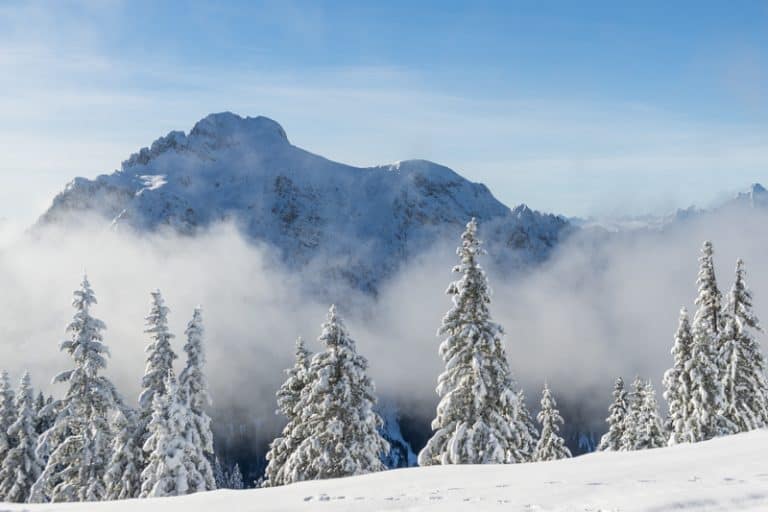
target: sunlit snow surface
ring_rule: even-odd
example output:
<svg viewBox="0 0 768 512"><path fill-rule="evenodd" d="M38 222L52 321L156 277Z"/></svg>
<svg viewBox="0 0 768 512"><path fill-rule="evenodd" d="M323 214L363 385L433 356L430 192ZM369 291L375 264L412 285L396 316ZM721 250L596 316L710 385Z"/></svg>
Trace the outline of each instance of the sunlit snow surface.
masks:
<svg viewBox="0 0 768 512"><path fill-rule="evenodd" d="M426 510L581 511L764 511L768 510L768 431L759 431L692 445L628 453L599 453L558 462L503 466L455 466L401 469L361 477L301 483L280 488L238 491L219 491L177 498L85 504L3 505L4 510L109 512L116 511L186 512L205 511L329 511Z"/></svg>

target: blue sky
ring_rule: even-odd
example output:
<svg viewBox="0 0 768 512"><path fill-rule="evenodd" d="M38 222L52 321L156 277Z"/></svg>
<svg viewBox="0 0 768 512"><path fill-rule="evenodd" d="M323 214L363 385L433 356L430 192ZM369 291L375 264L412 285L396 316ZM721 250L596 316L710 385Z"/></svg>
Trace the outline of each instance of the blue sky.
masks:
<svg viewBox="0 0 768 512"><path fill-rule="evenodd" d="M662 212L693 203L706 204L756 181L768 181L768 2L367 2L275 1L261 2L79 1L21 2L0 0L0 201L0 217L30 223L69 179L112 171L127 155L172 129L187 129L209 112L231 110L244 115L268 115L282 123L293 143L337 160L369 166L409 158L427 158L448 165L473 180L485 182L502 201L570 215L608 215Z"/></svg>

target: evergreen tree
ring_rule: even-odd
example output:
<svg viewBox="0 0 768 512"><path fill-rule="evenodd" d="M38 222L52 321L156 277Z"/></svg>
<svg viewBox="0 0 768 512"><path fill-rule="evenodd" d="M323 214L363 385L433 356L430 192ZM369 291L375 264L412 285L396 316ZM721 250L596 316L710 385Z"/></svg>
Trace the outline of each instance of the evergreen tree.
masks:
<svg viewBox="0 0 768 512"><path fill-rule="evenodd" d="M296 410L296 406L299 402L302 391L306 383L306 376L309 366L310 353L306 349L303 339L299 337L296 342L295 362L292 368L286 370L287 378L276 393L278 410L275 412L285 417L288 421L282 432L281 436L277 437L270 445L270 449L266 457L268 463L265 473L265 478L261 486L268 487L281 485L285 483L284 472L285 464L293 451L299 444L301 440L298 436L297 419L300 411Z"/></svg>
<svg viewBox="0 0 768 512"><path fill-rule="evenodd" d="M138 497L141 489L141 475L143 459L142 448L140 443L136 413L128 408L114 412L111 427L113 433L112 454L105 476L106 494L106 499L113 500L125 499Z"/></svg>
<svg viewBox="0 0 768 512"><path fill-rule="evenodd" d="M693 345L694 342L686 308L682 308L680 312L679 323L672 352L674 366L665 372L663 379L665 388L664 397L668 404L669 414L667 421L667 429L670 435L668 443L670 445L687 442L692 442L696 440L689 429L690 419L693 415L693 404L692 393L694 389L691 379L691 369Z"/></svg>
<svg viewBox="0 0 768 512"><path fill-rule="evenodd" d="M571 452L565 445L563 438L559 435L560 425L563 424L563 419L558 411L556 401L549 388L545 385L542 395L541 404L541 409L537 417L541 427L541 434L534 455L534 461L540 462L556 460L571 457Z"/></svg>
<svg viewBox="0 0 768 512"><path fill-rule="evenodd" d="M50 406L56 413L54 425L41 435L38 444L38 456L48 455L45 467L39 478L32 487L31 501L97 501L105 498L106 492L103 482L110 455L111 438L108 417L121 401L111 381L99 373L106 368L109 349L103 342L104 323L91 315L90 309L97 301L86 276L79 290L74 292L73 308L77 311L67 329L72 338L60 343L60 349L72 357L75 368L61 373L54 378L54 382L66 384L67 388L64 398Z"/></svg>
<svg viewBox="0 0 768 512"><path fill-rule="evenodd" d="M53 424L55 415L51 407L47 407L53 403L53 398L49 396L46 398L42 392L39 392L35 400L35 411L36 415L35 424L35 429L38 435L41 434L50 428Z"/></svg>
<svg viewBox="0 0 768 512"><path fill-rule="evenodd" d="M667 441L663 430L653 387L649 381L645 382L636 377L633 386L629 410L625 419L625 434L622 440L622 450L630 451L662 447L666 445Z"/></svg>
<svg viewBox="0 0 768 512"><path fill-rule="evenodd" d="M218 456L214 456L214 461L213 468L214 478L215 484L217 489L221 489L226 488L227 484L227 476L225 472Z"/></svg>
<svg viewBox="0 0 768 512"><path fill-rule="evenodd" d="M520 389L516 393L518 403L516 424L521 425L520 432L521 439L519 446L520 454L517 460L520 462L533 462L534 453L539 439L539 433L534 421L526 405L524 391Z"/></svg>
<svg viewBox="0 0 768 512"><path fill-rule="evenodd" d="M229 475L229 481L227 486L229 489L242 490L244 487L244 483L242 474L240 469L239 464L236 463L233 468Z"/></svg>
<svg viewBox="0 0 768 512"><path fill-rule="evenodd" d="M180 399L178 385L171 369L163 385L163 392L155 393L153 399L153 413L148 428L149 436L142 449L147 455L147 464L141 475L142 482L140 496L144 498L149 497L176 496L207 490L205 478L198 470L193 458L199 450L189 441L188 434L190 422L188 417L189 411L184 401Z"/></svg>
<svg viewBox="0 0 768 512"><path fill-rule="evenodd" d="M738 431L747 431L768 426L768 383L766 379L766 363L759 344L752 332L762 330L757 319L752 310L752 295L746 284L743 260L738 259L736 269L736 278L723 312L724 324L722 335L721 367L725 368L723 379L726 402L725 417L736 426Z"/></svg>
<svg viewBox="0 0 768 512"><path fill-rule="evenodd" d="M631 451L636 450L639 443L640 431L639 422L641 421L640 408L643 401L644 389L644 383L637 375L632 384L632 388L628 395L628 410L625 418L624 433L621 439L621 446L620 451Z"/></svg>
<svg viewBox="0 0 768 512"><path fill-rule="evenodd" d="M381 437L379 430L383 424L381 417L373 410L376 401L374 384L367 375L368 361L356 352L356 344L349 336L341 319L337 314L335 306L331 306L319 340L326 349L313 356L306 374L307 383L301 392L299 401L295 408L298 412L297 423L297 436L302 440L287 460L284 472L285 483L306 480L332 478L362 474L384 470L384 466L380 459L389 448L388 443Z"/></svg>
<svg viewBox="0 0 768 512"><path fill-rule="evenodd" d="M694 319L692 327L693 341L689 374L691 385L690 403L691 411L685 430L690 441L700 441L733 432L736 427L724 417L725 401L724 390L721 378L723 372L719 365L721 318L721 295L717 287L714 270L712 243L705 242L700 259L700 269L697 281L698 287L698 295L695 302L698 307Z"/></svg>
<svg viewBox="0 0 768 512"><path fill-rule="evenodd" d="M187 356L187 362L179 377L180 389L182 397L186 402L189 411L191 440L193 445L198 447L198 453L193 456L193 462L205 480L206 490L216 490L216 484L210 460L214 453L211 420L205 411L205 407L210 404L207 380L204 373L205 355L203 344L204 332L202 317L202 309L198 306L194 311L193 316L185 331L187 340L184 346L184 350Z"/></svg>
<svg viewBox="0 0 768 512"><path fill-rule="evenodd" d="M152 414L154 394L158 393L165 394L165 384L168 373L173 369L173 361L177 357L171 346L171 341L175 336L169 332L167 316L170 310L165 304L164 300L159 290L150 293L152 297L150 313L146 318L146 328L144 332L150 334L151 340L145 350L147 354L147 360L145 372L142 382L142 391L139 397L139 404L145 419Z"/></svg>
<svg viewBox="0 0 768 512"><path fill-rule="evenodd" d="M622 440L624 436L626 425L626 418L629 406L623 379L620 377L616 379L613 395L613 401L609 408L609 415L606 421L609 426L609 430L601 439L598 449L600 451L619 451L622 447Z"/></svg>
<svg viewBox="0 0 768 512"><path fill-rule="evenodd" d="M142 387L139 397L139 411L137 431L137 445L142 448L150 435L148 428L153 414L154 396L158 394L166 394L165 384L168 372L173 370L173 362L177 357L171 346L171 341L175 336L169 331L167 317L170 310L165 304L160 290L155 290L151 295L151 301L150 312L145 319L146 323L144 332L150 335L150 341L145 350L147 356L146 360L145 373L142 379ZM142 470L146 467L147 461L143 459L137 463ZM139 452L142 457L146 455L143 450Z"/></svg>
<svg viewBox="0 0 768 512"><path fill-rule="evenodd" d="M432 423L433 435L419 455L418 461L421 466L438 464L499 463L520 462L521 439L528 429L516 417L519 406L502 339L503 329L491 320L489 309L491 292L484 271L476 260L484 252L477 237L477 222L472 218L462 236L462 245L456 250L461 262L454 269L462 277L450 285L446 293L452 297L453 305L444 318L437 335L447 335L438 350L447 368L438 378L437 394L441 397L435 418Z"/></svg>
<svg viewBox="0 0 768 512"><path fill-rule="evenodd" d="M17 413L14 401L15 395L11 385L9 376L7 372L4 370L0 372L0 465L4 461L8 453L13 447L15 443L13 436L8 434L9 427L16 421Z"/></svg>
<svg viewBox="0 0 768 512"><path fill-rule="evenodd" d="M4 501L9 502L24 503L29 499L30 489L39 476L42 469L36 453L37 433L35 429L35 419L34 396L30 381L29 373L25 372L20 383L15 408L18 412L16 420L7 430L8 434L15 439L15 444L7 454L0 470L0 495Z"/></svg>

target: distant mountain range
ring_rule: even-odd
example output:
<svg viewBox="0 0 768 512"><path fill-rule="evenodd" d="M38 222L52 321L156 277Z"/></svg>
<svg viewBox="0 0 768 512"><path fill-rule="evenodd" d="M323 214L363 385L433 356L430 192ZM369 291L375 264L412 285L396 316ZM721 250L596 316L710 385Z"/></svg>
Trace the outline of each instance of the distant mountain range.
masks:
<svg viewBox="0 0 768 512"><path fill-rule="evenodd" d="M712 208L700 208L693 205L684 209L679 209L669 215L658 215L628 216L610 219L578 218L572 218L568 219L574 227L592 227L602 228L612 232L654 229L661 230L675 226L683 222L699 218L704 215L710 215L730 212L755 210L768 212L768 191L760 183L753 183L747 191L738 193L730 199Z"/></svg>
<svg viewBox="0 0 768 512"><path fill-rule="evenodd" d="M325 276L340 280L366 292L375 293L382 280L396 272L400 264L442 239L456 242L464 224L472 217L479 218L483 235L496 262L509 269L544 260L573 227L564 217L536 212L523 205L511 209L498 201L484 185L471 182L448 168L426 160L410 160L375 167L361 168L334 162L292 145L280 124L265 117L243 117L228 112L212 114L197 122L188 134L175 130L129 157L117 171L94 179L76 178L54 199L52 205L42 216L37 225L80 223L93 216L120 229L126 227L144 232L167 228L189 235L220 221L233 221L249 239L273 245L290 268L302 268L313 265Z"/></svg>

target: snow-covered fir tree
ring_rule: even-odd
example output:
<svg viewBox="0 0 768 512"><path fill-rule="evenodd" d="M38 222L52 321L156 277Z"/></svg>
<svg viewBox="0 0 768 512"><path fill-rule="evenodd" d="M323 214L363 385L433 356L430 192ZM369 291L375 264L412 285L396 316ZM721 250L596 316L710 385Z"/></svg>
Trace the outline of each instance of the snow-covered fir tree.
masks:
<svg viewBox="0 0 768 512"><path fill-rule="evenodd" d="M46 398L42 392L39 392L35 400L35 409L36 415L35 428L39 436L53 425L55 414L51 407L46 407L53 403L53 399L50 395Z"/></svg>
<svg viewBox="0 0 768 512"><path fill-rule="evenodd" d="M629 407L628 398L623 379L620 376L615 383L613 394L613 401L609 408L609 414L606 420L609 427L608 432L602 436L601 440L598 447L598 451L618 451L622 449L622 440L625 434L626 422Z"/></svg>
<svg viewBox="0 0 768 512"><path fill-rule="evenodd" d="M373 409L376 403L375 386L367 374L368 361L357 353L355 343L349 336L334 306L330 307L327 322L323 324L319 342L324 349L313 356L306 373L307 384L302 390L295 410L299 412L297 419L297 436L302 440L287 460L284 472L285 483L307 480L332 478L364 474L386 469L381 460L389 447L378 431L384 423L381 418Z"/></svg>
<svg viewBox="0 0 768 512"><path fill-rule="evenodd" d="M244 487L244 482L242 473L240 469L239 464L236 463L233 468L229 474L228 483L227 488L237 490L242 490Z"/></svg>
<svg viewBox="0 0 768 512"><path fill-rule="evenodd" d="M41 465L36 453L37 435L35 428L36 415L33 390L31 384L29 372L25 372L22 376L18 390L15 406L17 413L16 419L7 430L8 434L15 440L14 446L8 452L0 468L0 495L3 501L8 502L24 503L29 499L30 488L39 477L42 469Z"/></svg>
<svg viewBox="0 0 768 512"><path fill-rule="evenodd" d="M151 307L150 312L146 319L146 327L144 332L150 335L151 340L145 350L147 356L145 373L142 380L142 389L139 399L139 404L145 418L152 414L154 394L159 393L165 393L165 384L168 374L173 368L173 362L177 356L171 346L171 341L175 336L169 332L167 317L170 309L166 306L160 290L151 292Z"/></svg>
<svg viewBox="0 0 768 512"><path fill-rule="evenodd" d="M215 484L217 489L221 489L226 488L227 482L227 476L218 456L214 456L213 471Z"/></svg>
<svg viewBox="0 0 768 512"><path fill-rule="evenodd" d="M690 440L695 442L734 432L736 427L723 416L726 405L723 384L721 378L723 371L720 366L721 296L717 286L714 269L712 244L707 241L703 246L698 277L698 294L696 300L697 310L692 324L693 343L691 351L690 372L691 391L690 398L691 409L685 429Z"/></svg>
<svg viewBox="0 0 768 512"><path fill-rule="evenodd" d="M143 456L138 429L138 420L136 412L126 408L116 410L113 416L111 426L113 437L111 449L112 455L105 475L106 499L113 500L133 498L139 497L141 486L141 476Z"/></svg>
<svg viewBox="0 0 768 512"><path fill-rule="evenodd" d="M535 422L526 405L524 391L520 389L516 393L518 405L515 424L521 425L520 434L519 453L520 453L518 461L523 462L533 462L534 453L539 439L539 432L536 426Z"/></svg>
<svg viewBox="0 0 768 512"><path fill-rule="evenodd" d="M8 429L16 420L15 395L7 371L0 371L0 465L3 461L14 444L13 436L8 435Z"/></svg>
<svg viewBox="0 0 768 512"><path fill-rule="evenodd" d="M48 456L45 468L32 488L30 500L35 502L96 501L104 499L106 495L104 477L110 457L111 437L108 418L121 401L111 381L99 373L107 367L109 351L103 340L104 323L91 315L91 307L97 303L95 295L86 276L79 290L74 292L73 308L77 311L67 329L71 338L60 343L60 350L71 356L75 368L60 373L54 378L54 382L66 384L67 388L63 399L51 405L56 411L54 425L39 437L37 452Z"/></svg>
<svg viewBox="0 0 768 512"><path fill-rule="evenodd" d="M197 307L185 331L187 340L183 348L187 356L186 366L180 374L179 381L181 397L185 400L189 411L191 441L198 449L198 453L192 456L193 462L204 479L206 484L206 490L213 490L217 488L210 459L214 456L213 437L211 426L211 420L204 408L211 402L204 370L206 361L203 343L204 333L201 307Z"/></svg>
<svg viewBox="0 0 768 512"><path fill-rule="evenodd" d="M520 462L521 439L528 428L517 420L517 398L502 339L504 330L491 319L489 308L491 293L484 270L478 263L478 257L484 253L477 235L477 222L472 218L462 236L462 245L456 250L461 262L453 269L462 277L448 286L447 293L452 297L453 305L444 318L438 334L447 336L438 350L447 367L438 379L437 394L441 397L435 418L432 423L433 435L419 455L418 460L421 466L440 464L471 464Z"/></svg>
<svg viewBox="0 0 768 512"><path fill-rule="evenodd" d="M694 442L695 440L689 427L689 420L693 415L692 405L693 407L692 393L694 389L691 380L690 366L692 361L693 337L686 308L681 308L678 326L673 347L671 352L673 357L673 366L665 372L663 379L665 390L663 395L667 403L669 413L666 421L669 434L668 444L672 445L687 442Z"/></svg>
<svg viewBox="0 0 768 512"><path fill-rule="evenodd" d="M540 437L536 446L533 459L537 462L550 461L571 457L571 452L565 445L563 438L559 435L560 427L563 423L563 419L558 411L556 401L549 387L545 385L542 395L541 404L541 409L537 417L541 427L540 432Z"/></svg>
<svg viewBox="0 0 768 512"><path fill-rule="evenodd" d="M168 372L173 370L173 362L177 357L171 346L171 340L175 337L169 330L167 317L170 310L166 305L160 290L155 290L151 295L151 302L150 311L145 320L145 328L144 332L150 335L150 341L145 349L146 357L145 373L142 379L142 387L139 397L139 409L137 433L138 437L136 442L138 446L143 447L150 434L148 428L153 413L154 395L166 393L165 384ZM140 463L140 469L146 467L147 461L143 459ZM142 457L147 454L141 451Z"/></svg>
<svg viewBox="0 0 768 512"><path fill-rule="evenodd" d="M286 462L301 440L298 436L300 430L297 426L297 418L300 411L296 410L296 406L299 402L302 390L305 386L310 354L306 349L303 339L299 337L296 342L296 348L294 365L286 371L287 378L276 393L277 403L278 408L276 413L285 417L287 422L280 436L274 439L266 456L268 462L262 486L267 487L282 485L286 482L284 472Z"/></svg>
<svg viewBox="0 0 768 512"><path fill-rule="evenodd" d="M746 284L746 273L743 262L740 258L737 262L735 281L727 297L727 301L722 314L724 326L721 335L721 367L725 369L722 376L724 388L726 405L724 415L741 432L747 431L768 426L768 385L765 360L759 344L753 333L762 330L752 308L752 295Z"/></svg>
<svg viewBox="0 0 768 512"><path fill-rule="evenodd" d="M663 430L653 387L650 381L646 381L636 378L633 384L633 389L629 400L630 405L625 420L624 433L621 450L630 451L663 447L668 443Z"/></svg>
<svg viewBox="0 0 768 512"><path fill-rule="evenodd" d="M189 437L190 430L189 410L180 396L179 388L172 370L169 370L163 386L163 392L155 393L153 399L153 413L148 428L149 435L143 447L146 456L147 464L141 475L141 497L177 496L207 490L206 478L198 470L194 458L199 452L199 447L194 446Z"/></svg>

